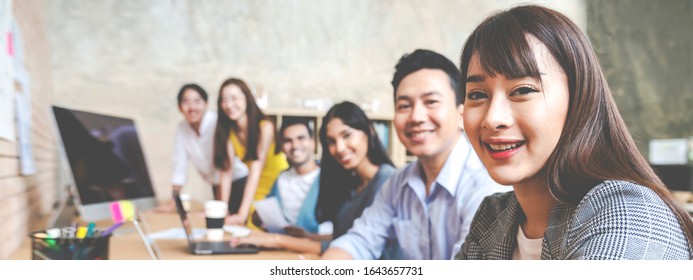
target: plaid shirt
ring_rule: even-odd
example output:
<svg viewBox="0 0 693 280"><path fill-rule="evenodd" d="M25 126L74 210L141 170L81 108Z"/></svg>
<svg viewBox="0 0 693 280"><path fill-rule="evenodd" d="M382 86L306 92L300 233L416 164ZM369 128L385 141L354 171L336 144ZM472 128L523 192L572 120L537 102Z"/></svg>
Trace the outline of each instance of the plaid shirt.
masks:
<svg viewBox="0 0 693 280"><path fill-rule="evenodd" d="M693 251L690 247L680 224L671 210L653 191L645 187L624 181L605 181L588 192L578 204L557 202L552 209L542 243L541 259L693 259ZM519 222L526 218L513 191L487 197L482 203L475 217L468 237L455 259L511 259L516 245L516 236Z"/></svg>

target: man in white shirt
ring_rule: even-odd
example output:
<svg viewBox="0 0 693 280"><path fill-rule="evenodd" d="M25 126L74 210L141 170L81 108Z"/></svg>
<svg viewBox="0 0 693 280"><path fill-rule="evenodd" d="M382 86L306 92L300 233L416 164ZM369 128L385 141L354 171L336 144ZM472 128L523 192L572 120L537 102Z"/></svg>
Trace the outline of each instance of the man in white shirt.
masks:
<svg viewBox="0 0 693 280"><path fill-rule="evenodd" d="M332 233L320 232L318 223L315 216L315 208L317 201L319 189L319 180L320 168L314 157L316 143L313 132L306 120L299 118L285 118L279 131L280 139L280 148L286 155L290 168L279 175L267 199L276 197L282 210L282 214L287 221L296 228L285 229L292 235L305 235L319 233L328 234Z"/></svg>
<svg viewBox="0 0 693 280"><path fill-rule="evenodd" d="M223 200L220 195L218 170L213 166L213 142L217 118L217 113L207 111L207 94L198 84L186 84L180 90L177 97L179 111L183 114L184 118L177 125L174 148L173 159L172 185L174 191L180 191L187 181L187 168L188 160L192 163L203 179L211 184L214 198L218 200ZM233 190L237 190L242 193L245 179L248 173L248 169L242 161L236 157L233 164ZM229 200L229 213L235 213L240 205L240 201ZM172 199L162 210L174 210ZM243 195L236 195L232 193L231 197L241 198Z"/></svg>

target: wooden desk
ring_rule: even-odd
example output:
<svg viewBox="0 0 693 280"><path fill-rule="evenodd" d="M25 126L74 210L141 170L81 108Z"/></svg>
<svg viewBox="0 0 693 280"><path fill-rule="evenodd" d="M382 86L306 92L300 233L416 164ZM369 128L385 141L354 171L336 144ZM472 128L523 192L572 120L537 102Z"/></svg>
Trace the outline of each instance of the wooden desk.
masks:
<svg viewBox="0 0 693 280"><path fill-rule="evenodd" d="M305 259L317 259L320 257L313 254L302 254L283 250L261 251L256 254L235 254L213 255L194 255L189 253L187 240L183 239L165 240L157 239L156 242L162 254L163 260L231 260L235 259L256 260L297 260L301 254ZM110 240L109 251L109 259L116 260L147 260L151 259L140 237L130 222L120 228ZM153 213L149 212L144 214L145 220L149 228L151 233L174 228L182 228L181 223L177 214L173 213ZM14 260L27 260L31 259L31 246L29 238L26 238L22 246L11 258ZM205 223L204 218L200 213L192 213L190 217L193 227L204 227ZM98 228L106 228L110 225L110 221L96 223Z"/></svg>

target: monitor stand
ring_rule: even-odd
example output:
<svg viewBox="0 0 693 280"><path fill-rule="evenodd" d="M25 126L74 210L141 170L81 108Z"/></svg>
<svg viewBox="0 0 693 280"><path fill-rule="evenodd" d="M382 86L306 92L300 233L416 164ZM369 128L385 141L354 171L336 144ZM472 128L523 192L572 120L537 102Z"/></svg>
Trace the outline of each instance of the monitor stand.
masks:
<svg viewBox="0 0 693 280"><path fill-rule="evenodd" d="M73 188L69 185L65 185L64 188L65 194L62 199L55 202L49 218L47 224L46 228L56 228L67 227L71 226L72 221L76 219L80 215L75 205L73 193L72 192Z"/></svg>

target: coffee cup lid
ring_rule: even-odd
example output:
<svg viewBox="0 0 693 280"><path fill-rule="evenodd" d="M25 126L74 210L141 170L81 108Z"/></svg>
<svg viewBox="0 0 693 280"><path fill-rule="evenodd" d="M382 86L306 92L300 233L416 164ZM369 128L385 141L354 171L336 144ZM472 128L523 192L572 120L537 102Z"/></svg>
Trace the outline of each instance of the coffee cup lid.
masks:
<svg viewBox="0 0 693 280"><path fill-rule="evenodd" d="M225 202L218 200L208 200L210 201L206 201L204 207L207 208L217 209L220 208L226 208L227 206Z"/></svg>
<svg viewBox="0 0 693 280"><path fill-rule="evenodd" d="M207 201L204 206L205 212L207 217L218 218L222 218L226 216L227 214L227 205L225 202L216 200L211 200L213 201Z"/></svg>

